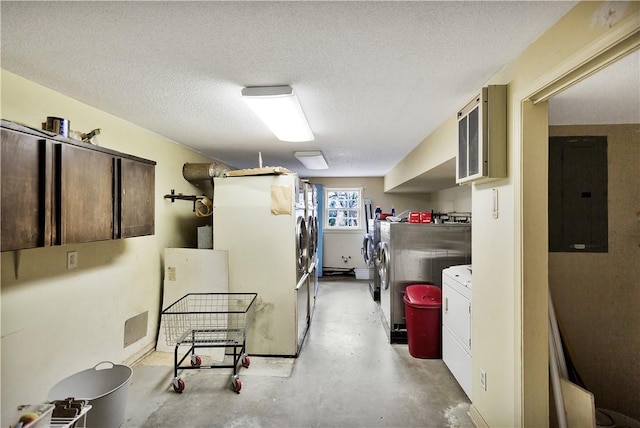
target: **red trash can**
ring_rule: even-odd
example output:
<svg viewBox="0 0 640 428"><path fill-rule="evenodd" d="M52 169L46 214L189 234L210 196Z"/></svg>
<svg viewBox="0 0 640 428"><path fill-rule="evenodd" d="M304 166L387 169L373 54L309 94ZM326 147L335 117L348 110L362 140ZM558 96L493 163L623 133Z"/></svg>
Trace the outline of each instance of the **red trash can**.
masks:
<svg viewBox="0 0 640 428"><path fill-rule="evenodd" d="M441 289L436 286L420 284L406 286L404 298L409 353L415 358L436 359L441 357L441 316L442 296Z"/></svg>

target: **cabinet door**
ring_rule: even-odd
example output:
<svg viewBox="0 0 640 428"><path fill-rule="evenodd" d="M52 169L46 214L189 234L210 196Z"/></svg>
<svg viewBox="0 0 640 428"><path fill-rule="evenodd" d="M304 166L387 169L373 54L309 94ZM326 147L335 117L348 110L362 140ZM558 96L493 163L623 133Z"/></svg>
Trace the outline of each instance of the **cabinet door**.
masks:
<svg viewBox="0 0 640 428"><path fill-rule="evenodd" d="M1 190L1 251L24 249L51 245L52 185L52 144L48 141L16 132L2 129L1 134L0 176Z"/></svg>
<svg viewBox="0 0 640 428"><path fill-rule="evenodd" d="M118 160L120 177L119 184L120 206L116 237L124 238L154 234L155 197L155 165L128 159L122 159Z"/></svg>
<svg viewBox="0 0 640 428"><path fill-rule="evenodd" d="M57 148L59 168L57 168L59 183L59 200L58 209L60 210L59 239L60 244L91 242L112 239L113 233L114 202L113 197L114 180L113 171L114 157L109 154L66 144L59 144Z"/></svg>

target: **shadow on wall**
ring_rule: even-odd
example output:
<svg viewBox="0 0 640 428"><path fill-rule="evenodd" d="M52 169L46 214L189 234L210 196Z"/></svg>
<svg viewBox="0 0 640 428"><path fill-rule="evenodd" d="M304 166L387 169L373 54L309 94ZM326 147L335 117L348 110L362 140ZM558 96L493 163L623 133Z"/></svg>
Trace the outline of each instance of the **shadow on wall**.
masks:
<svg viewBox="0 0 640 428"><path fill-rule="evenodd" d="M575 365L587 389L595 395L596 407L610 409L640 420L640 364L637 356L640 352L640 314L637 309L637 304L640 300L640 288L637 283L640 276L640 264L631 262L640 259L638 227L634 214L640 205L640 188L637 179L640 164L639 125L592 125L588 126L560 126L550 127L550 136L583 136L606 135L608 142L608 251L599 253L549 252L549 283L558 318Z"/></svg>
<svg viewBox="0 0 640 428"><path fill-rule="evenodd" d="M76 269L67 269L68 252L77 252L78 262L78 269L87 270L115 264L124 252L127 244L125 240L112 240L89 243L1 252L2 266L2 276L1 285L2 293L9 291L11 287L38 280L50 280L56 277L71 274ZM149 237L141 237L129 239L149 239Z"/></svg>

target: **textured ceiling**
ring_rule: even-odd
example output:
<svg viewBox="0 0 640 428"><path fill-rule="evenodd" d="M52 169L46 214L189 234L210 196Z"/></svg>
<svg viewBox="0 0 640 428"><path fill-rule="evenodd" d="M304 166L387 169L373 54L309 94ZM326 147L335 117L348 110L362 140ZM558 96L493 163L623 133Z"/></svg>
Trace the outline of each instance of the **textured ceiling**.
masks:
<svg viewBox="0 0 640 428"><path fill-rule="evenodd" d="M235 167L257 167L259 150L266 165L282 165L307 176L383 176L436 127L462 107L489 78L511 61L577 2L244 2L1 2L2 68L198 150ZM310 143L279 142L239 99L242 86L289 84L295 89L317 139ZM292 155L295 150L323 150L331 169L318 172L306 171Z"/></svg>

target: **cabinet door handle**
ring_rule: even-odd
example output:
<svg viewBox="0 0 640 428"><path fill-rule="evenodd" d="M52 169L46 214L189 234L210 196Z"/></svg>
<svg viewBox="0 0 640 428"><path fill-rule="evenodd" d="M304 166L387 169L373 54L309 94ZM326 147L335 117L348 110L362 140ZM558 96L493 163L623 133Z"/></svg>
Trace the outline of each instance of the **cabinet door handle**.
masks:
<svg viewBox="0 0 640 428"><path fill-rule="evenodd" d="M445 313L448 313L448 297L445 297Z"/></svg>

